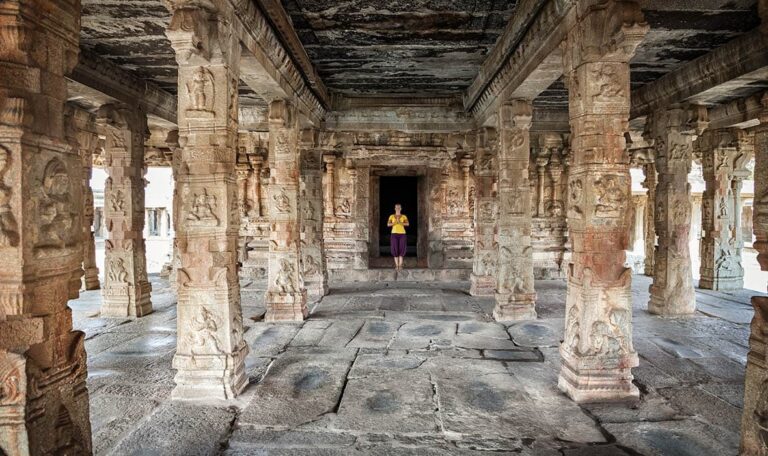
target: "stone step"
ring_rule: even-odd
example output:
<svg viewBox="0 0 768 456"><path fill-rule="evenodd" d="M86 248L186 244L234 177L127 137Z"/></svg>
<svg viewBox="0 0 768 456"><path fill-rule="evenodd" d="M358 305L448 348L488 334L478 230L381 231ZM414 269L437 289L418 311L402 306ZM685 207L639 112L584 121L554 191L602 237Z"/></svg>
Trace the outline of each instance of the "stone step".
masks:
<svg viewBox="0 0 768 456"><path fill-rule="evenodd" d="M411 269L407 268L400 271L396 271L392 268L387 269L338 270L329 270L329 279L332 286L340 283L359 282L404 281L433 282L447 282L470 281L471 269L439 269L417 268Z"/></svg>

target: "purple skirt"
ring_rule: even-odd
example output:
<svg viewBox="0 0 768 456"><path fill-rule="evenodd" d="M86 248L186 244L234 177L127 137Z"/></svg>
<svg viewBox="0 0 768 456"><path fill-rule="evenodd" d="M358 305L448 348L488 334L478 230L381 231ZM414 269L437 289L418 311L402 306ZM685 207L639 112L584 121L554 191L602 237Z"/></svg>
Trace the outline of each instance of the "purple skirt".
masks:
<svg viewBox="0 0 768 456"><path fill-rule="evenodd" d="M404 257L406 253L407 239L405 234L391 234L390 240L391 248L391 255L394 257Z"/></svg>

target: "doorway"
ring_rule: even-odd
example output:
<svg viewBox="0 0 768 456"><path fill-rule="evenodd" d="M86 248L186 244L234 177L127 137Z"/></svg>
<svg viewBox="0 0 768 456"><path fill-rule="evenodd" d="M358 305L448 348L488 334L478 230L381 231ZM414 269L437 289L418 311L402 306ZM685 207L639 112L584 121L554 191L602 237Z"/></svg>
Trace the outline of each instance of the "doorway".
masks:
<svg viewBox="0 0 768 456"><path fill-rule="evenodd" d="M407 216L409 223L407 230L407 244L406 257L417 257L418 251L419 229L418 176L381 176L379 183L379 257L391 257L390 248L390 236L391 228L387 226L388 217L394 213L394 204L402 204L402 214Z"/></svg>

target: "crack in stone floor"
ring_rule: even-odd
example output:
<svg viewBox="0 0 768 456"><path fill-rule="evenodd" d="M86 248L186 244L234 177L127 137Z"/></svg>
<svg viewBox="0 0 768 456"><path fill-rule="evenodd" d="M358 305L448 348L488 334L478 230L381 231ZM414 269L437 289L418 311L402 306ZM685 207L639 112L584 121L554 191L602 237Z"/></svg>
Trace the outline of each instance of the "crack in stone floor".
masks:
<svg viewBox="0 0 768 456"><path fill-rule="evenodd" d="M659 318L646 313L649 278L636 276L632 287L634 343L642 362L633 372L642 397L636 404L593 404L578 406L557 389L559 362L558 346L563 329L565 284L558 281L537 281L539 320L504 324L489 320L494 300L467 296L467 284L364 283L335 288L314 308L309 319L301 324L263 323L262 291L256 284L243 284L244 337L251 349L246 362L250 387L231 404L171 402L174 375L171 364L176 342L176 300L166 281L152 276L154 313L137 320L99 318L100 292L86 292L71 304L76 328L86 331L94 450L97 455L402 455L476 455L485 454L562 455L736 455L749 328L750 291L696 293L700 312L688 318Z"/></svg>

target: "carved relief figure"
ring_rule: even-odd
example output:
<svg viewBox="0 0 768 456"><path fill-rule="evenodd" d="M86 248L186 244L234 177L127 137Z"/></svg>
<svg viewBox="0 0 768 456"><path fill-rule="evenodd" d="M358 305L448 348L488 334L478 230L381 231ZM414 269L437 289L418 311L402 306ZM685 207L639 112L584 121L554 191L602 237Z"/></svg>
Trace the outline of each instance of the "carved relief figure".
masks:
<svg viewBox="0 0 768 456"><path fill-rule="evenodd" d="M214 93L214 84L213 75L205 68L201 66L195 72L191 81L187 83L187 88L189 100L191 106L191 110L198 111L213 111Z"/></svg>
<svg viewBox="0 0 768 456"><path fill-rule="evenodd" d="M304 261L304 274L308 276L320 275L320 266L313 256L307 255Z"/></svg>
<svg viewBox="0 0 768 456"><path fill-rule="evenodd" d="M595 181L596 202L595 209L596 216L611 217L620 217L626 198L625 192L619 187L618 177L610 175L606 175Z"/></svg>
<svg viewBox="0 0 768 456"><path fill-rule="evenodd" d="M11 191L10 187L6 186L4 182L4 176L8 166L10 155L4 148L0 147L0 247L16 246L18 243L18 228L10 206L11 195Z"/></svg>
<svg viewBox="0 0 768 456"><path fill-rule="evenodd" d="M110 205L113 212L122 212L124 209L124 193L120 190L118 190L110 195Z"/></svg>
<svg viewBox="0 0 768 456"><path fill-rule="evenodd" d="M70 209L72 205L69 184L69 178L65 165L57 159L53 159L46 165L43 175L39 205L39 215L40 223L37 247L63 247L69 244L73 230L74 214Z"/></svg>
<svg viewBox="0 0 768 456"><path fill-rule="evenodd" d="M205 307L201 306L199 314L194 317L190 323L191 330L187 334L187 340L190 346L190 352L193 354L209 354L222 352L218 334L219 322L215 315Z"/></svg>
<svg viewBox="0 0 768 456"><path fill-rule="evenodd" d="M112 258L109 263L109 267L107 273L108 277L111 282L123 283L127 283L128 275L127 271L125 267L125 263L123 258Z"/></svg>
<svg viewBox="0 0 768 456"><path fill-rule="evenodd" d="M582 180L578 179L570 182L569 185L569 199L571 203L571 207L569 208L569 212L572 212L578 216L582 216L583 212L581 208L581 201L583 193L583 185Z"/></svg>
<svg viewBox="0 0 768 456"><path fill-rule="evenodd" d="M282 293L295 293L295 288L294 283L295 271L293 265L286 259L280 259L280 269L275 280L275 287Z"/></svg>
<svg viewBox="0 0 768 456"><path fill-rule="evenodd" d="M336 209L336 215L341 218L349 218L351 215L351 203L349 199L345 197L341 202Z"/></svg>
<svg viewBox="0 0 768 456"><path fill-rule="evenodd" d="M307 220L314 220L315 218L315 210L314 206L310 203L307 203L304 207L304 219Z"/></svg>
<svg viewBox="0 0 768 456"><path fill-rule="evenodd" d="M193 195L191 208L186 218L188 221L195 222L209 222L218 223L218 217L214 214L217 204L215 195L209 195L206 188L201 194L195 193Z"/></svg>
<svg viewBox="0 0 768 456"><path fill-rule="evenodd" d="M619 75L613 65L607 64L603 64L599 69L592 72L593 82L597 89L597 94L593 96L594 101L606 102L617 101L616 97L624 97L624 90L620 80Z"/></svg>
<svg viewBox="0 0 768 456"><path fill-rule="evenodd" d="M272 196L275 205L275 209L280 213L286 213L290 212L291 208L291 203L289 198L284 189L280 189L280 193Z"/></svg>

